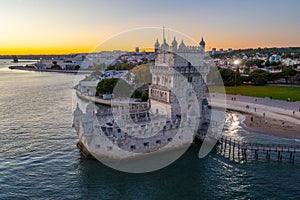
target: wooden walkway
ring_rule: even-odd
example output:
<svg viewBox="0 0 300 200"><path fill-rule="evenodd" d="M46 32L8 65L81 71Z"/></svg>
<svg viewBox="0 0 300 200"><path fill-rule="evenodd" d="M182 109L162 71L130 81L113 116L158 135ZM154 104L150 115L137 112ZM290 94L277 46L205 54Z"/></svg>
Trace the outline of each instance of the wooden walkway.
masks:
<svg viewBox="0 0 300 200"><path fill-rule="evenodd" d="M276 159L279 161L285 160L294 163L295 159L296 153L300 155L300 145L295 146L295 145L268 144L252 143L245 143L223 136L218 139L217 148L221 154L230 159L241 161L240 160L248 161L247 160L251 155L254 159L258 160L259 156L267 160Z"/></svg>

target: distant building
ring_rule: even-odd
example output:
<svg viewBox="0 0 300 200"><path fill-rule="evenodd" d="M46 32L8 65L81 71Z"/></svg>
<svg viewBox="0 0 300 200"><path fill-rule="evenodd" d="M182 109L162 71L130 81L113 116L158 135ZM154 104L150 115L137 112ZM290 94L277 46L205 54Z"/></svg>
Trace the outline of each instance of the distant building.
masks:
<svg viewBox="0 0 300 200"><path fill-rule="evenodd" d="M212 48L211 54L214 55L218 52L217 51L216 48Z"/></svg>
<svg viewBox="0 0 300 200"><path fill-rule="evenodd" d="M275 62L281 60L281 56L279 55L272 55L271 57L270 55L269 62Z"/></svg>
<svg viewBox="0 0 300 200"><path fill-rule="evenodd" d="M60 58L44 59L40 59L35 65L37 69L51 69L54 65L55 64L61 68L61 69L68 70L74 70L78 67L77 66L81 67L83 62L82 59L82 57L77 57L71 58L65 57L67 58Z"/></svg>
<svg viewBox="0 0 300 200"><path fill-rule="evenodd" d="M13 57L12 55L13 61L14 63L18 63L18 58L15 54Z"/></svg>
<svg viewBox="0 0 300 200"><path fill-rule="evenodd" d="M113 95L111 94L103 94L103 99L106 100L111 100L113 97Z"/></svg>
<svg viewBox="0 0 300 200"><path fill-rule="evenodd" d="M136 53L139 53L139 47L136 47L135 50Z"/></svg>

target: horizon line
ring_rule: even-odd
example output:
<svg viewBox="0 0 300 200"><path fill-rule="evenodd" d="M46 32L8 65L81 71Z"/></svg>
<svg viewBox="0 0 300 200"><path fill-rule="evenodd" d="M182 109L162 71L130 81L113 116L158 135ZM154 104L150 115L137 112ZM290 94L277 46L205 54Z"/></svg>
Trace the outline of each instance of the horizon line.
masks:
<svg viewBox="0 0 300 200"><path fill-rule="evenodd" d="M114 49L112 50L93 51L89 52L75 52L57 53L30 53L12 54L14 53L8 54L0 54L1 57L6 56L35 56L42 55L40 56L55 55L64 55L81 54L85 54L98 53L105 52L122 51L131 52L135 52L135 49L128 50ZM244 50L253 49L278 49L285 48L283 49L294 48L300 48L300 46L282 46L278 47L274 46L272 47L258 47L240 48L232 49L232 51ZM151 53L149 52L154 52L154 48L140 48L140 53L142 52L146 52ZM226 50L230 49L228 48L218 48L217 51L221 49ZM212 49L208 50L205 52L210 52ZM147 49L149 50L144 50Z"/></svg>

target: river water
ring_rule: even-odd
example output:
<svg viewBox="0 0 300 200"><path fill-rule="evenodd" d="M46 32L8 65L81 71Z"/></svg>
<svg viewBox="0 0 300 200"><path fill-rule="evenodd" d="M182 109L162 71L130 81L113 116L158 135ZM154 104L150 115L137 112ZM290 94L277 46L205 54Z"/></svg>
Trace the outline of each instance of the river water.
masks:
<svg viewBox="0 0 300 200"><path fill-rule="evenodd" d="M87 103L75 98L72 89L76 79L74 75L20 71L12 71L7 68L12 64L9 60L0 60L0 172L0 199L273 199L300 198L300 165L286 162L266 161L259 161L251 160L246 163L240 163L229 160L214 151L203 159L197 158L199 146L193 146L177 161L164 169L154 172L143 174L130 174L116 171L105 166L99 162L83 158L76 147L77 135L71 126L73 103L77 101L82 107ZM248 132L243 130L239 122L243 116L236 113L228 113L228 120L232 123L224 129L227 135L246 141L282 143L291 144L299 144L299 138L281 138Z"/></svg>

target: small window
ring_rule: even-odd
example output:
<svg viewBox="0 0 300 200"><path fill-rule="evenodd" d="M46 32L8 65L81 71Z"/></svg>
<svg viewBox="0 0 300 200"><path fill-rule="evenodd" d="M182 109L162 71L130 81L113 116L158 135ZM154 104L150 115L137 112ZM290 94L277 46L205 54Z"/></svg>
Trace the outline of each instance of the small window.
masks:
<svg viewBox="0 0 300 200"><path fill-rule="evenodd" d="M182 139L184 137L181 135L177 138Z"/></svg>
<svg viewBox="0 0 300 200"><path fill-rule="evenodd" d="M172 141L172 138L169 138L167 139L169 143L170 142Z"/></svg>
<svg viewBox="0 0 300 200"><path fill-rule="evenodd" d="M130 148L131 150L135 150L136 148L136 146L135 145L131 145Z"/></svg>
<svg viewBox="0 0 300 200"><path fill-rule="evenodd" d="M161 140L156 140L156 144L161 144Z"/></svg>
<svg viewBox="0 0 300 200"><path fill-rule="evenodd" d="M145 142L144 145L146 147L150 146L149 145L149 142Z"/></svg>

